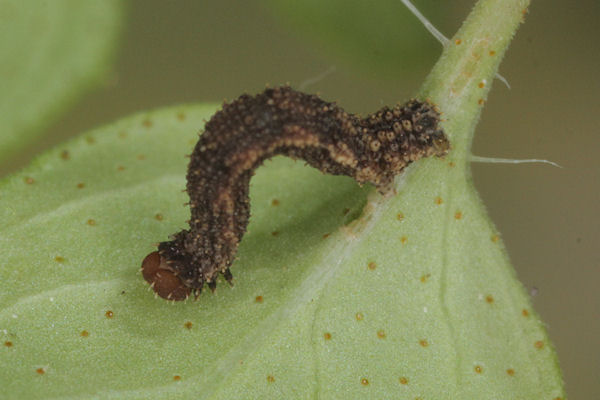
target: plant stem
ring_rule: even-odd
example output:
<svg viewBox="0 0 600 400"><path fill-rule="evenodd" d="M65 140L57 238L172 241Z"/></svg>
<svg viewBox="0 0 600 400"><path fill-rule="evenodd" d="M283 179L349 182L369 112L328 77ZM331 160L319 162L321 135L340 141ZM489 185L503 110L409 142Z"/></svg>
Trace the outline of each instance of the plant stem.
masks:
<svg viewBox="0 0 600 400"><path fill-rule="evenodd" d="M444 128L452 142L453 149L451 156L455 163L466 167L476 124L501 60L511 40L527 12L530 0L480 0L476 5L460 29L450 41L419 92L420 97L429 98L440 107L445 117Z"/></svg>

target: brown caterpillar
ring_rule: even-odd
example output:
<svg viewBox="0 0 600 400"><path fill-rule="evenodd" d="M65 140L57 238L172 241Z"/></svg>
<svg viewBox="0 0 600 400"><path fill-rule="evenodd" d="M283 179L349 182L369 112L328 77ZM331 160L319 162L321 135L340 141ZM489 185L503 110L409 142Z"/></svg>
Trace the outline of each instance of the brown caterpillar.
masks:
<svg viewBox="0 0 600 400"><path fill-rule="evenodd" d="M158 295L169 300L184 300L193 293L197 298L205 283L213 291L216 286L216 280L220 272L230 284L232 277L230 269L240 241L246 230L250 214L249 195L249 182L255 170L267 159L276 155L283 155L302 160L325 173L353 177L359 184L372 183L383 193L389 188L395 175L399 174L410 163L426 156L444 156L449 150L449 142L439 125L440 114L432 104L415 100L390 108L386 107L364 118L349 114L333 103L325 102L315 95L304 94L287 87L268 89L256 96L243 95L220 110L208 122L191 156L187 174L187 191L190 197L191 218L189 228L173 235L170 241L160 243L157 251L150 253L142 262L142 274Z"/></svg>

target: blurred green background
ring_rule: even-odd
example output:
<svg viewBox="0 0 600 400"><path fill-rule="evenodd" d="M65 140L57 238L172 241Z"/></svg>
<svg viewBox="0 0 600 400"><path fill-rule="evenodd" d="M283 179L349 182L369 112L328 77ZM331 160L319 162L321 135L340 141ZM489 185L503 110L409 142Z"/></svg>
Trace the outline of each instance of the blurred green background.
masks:
<svg viewBox="0 0 600 400"><path fill-rule="evenodd" d="M520 280L532 293L534 306L548 325L549 334L556 346L570 399L595 399L600 391L600 254L597 247L600 236L600 168L597 159L599 150L600 72L600 4L597 0L563 1L534 1L499 71L511 83L511 90L496 80L478 127L473 148L475 155L511 158L545 158L563 165L563 170L540 164L472 164L475 183L502 235ZM56 121L37 142L0 163L0 177L25 166L35 155L70 137L137 111L180 103L230 100L244 92L257 93L268 83L274 85L288 82L295 88L335 66L335 71L304 89L335 101L350 111L365 113L407 98L414 94L441 52L441 46L409 16L400 1L361 2L369 5L357 11L368 22L370 8L386 9L386 17L375 23L381 30L365 37L359 30L345 49L336 45L336 30L352 36L352 25L329 25L308 14L286 14L282 2L250 0L173 1L133 0L129 1L115 63L102 87L86 95ZM415 2L441 31L452 37L475 0L424 0ZM357 12L348 1L346 7L332 8L327 13L343 22ZM396 15L399 22L398 38L388 34ZM357 51L370 42L368 50ZM301 20L310 21L308 30ZM388 49L394 57L385 56Z"/></svg>

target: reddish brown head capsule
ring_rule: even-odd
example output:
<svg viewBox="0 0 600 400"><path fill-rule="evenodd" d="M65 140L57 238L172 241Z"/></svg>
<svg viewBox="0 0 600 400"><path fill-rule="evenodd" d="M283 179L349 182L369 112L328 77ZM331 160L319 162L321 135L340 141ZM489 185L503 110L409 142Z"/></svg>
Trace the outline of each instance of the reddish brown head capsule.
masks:
<svg viewBox="0 0 600 400"><path fill-rule="evenodd" d="M232 276L229 270L247 226L250 214L249 199L249 183L254 171L267 159L279 154L306 161L309 165L329 174L350 176L360 183L372 183L382 194L390 189L394 177L402 172L407 165L423 157L432 156L442 157L449 151L450 144L439 124L441 114L431 103L412 100L403 105L387 107L363 118L348 113L333 103L326 102L316 96L298 92L288 87L280 87L267 90L256 96L244 95L226 105L209 120L191 156L187 176L187 192L190 197L190 227L172 236L170 241L159 243L158 251L148 255L142 265L143 275L159 296L172 300L183 300L191 294L198 296L205 285L214 291L219 274L231 283Z"/></svg>
<svg viewBox="0 0 600 400"><path fill-rule="evenodd" d="M146 256L142 263L142 274L144 278L151 286L154 291L162 298L175 301L184 300L190 296L191 289L185 286L173 271L169 270L165 260L156 250Z"/></svg>

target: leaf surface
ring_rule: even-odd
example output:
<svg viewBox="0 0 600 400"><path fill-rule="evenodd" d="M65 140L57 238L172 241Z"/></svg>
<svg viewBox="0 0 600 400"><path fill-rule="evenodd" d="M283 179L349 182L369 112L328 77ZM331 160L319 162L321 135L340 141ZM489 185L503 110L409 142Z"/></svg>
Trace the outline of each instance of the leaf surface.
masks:
<svg viewBox="0 0 600 400"><path fill-rule="evenodd" d="M261 168L251 183L252 219L234 267L235 285L232 289L222 282L214 295L205 292L197 302L171 304L153 297L138 271L141 259L160 241L183 226L188 216L183 189L186 160L181 156L191 150L196 128L215 110L211 106L190 106L139 115L93 132L45 155L26 171L3 182L0 241L4 256L0 265L0 327L5 343L0 360L0 383L18 398L112 397L145 398L156 393L182 398L199 393L205 398L271 397L276 395L332 398L336 394L386 396L398 394L437 399L448 391L458 394L505 393L536 395L542 386L549 396L559 390L553 352L541 324L507 262L501 244L460 168L442 160L425 160L408 171L396 197L386 199L360 188L350 178L325 176L297 162L278 157Z"/></svg>

